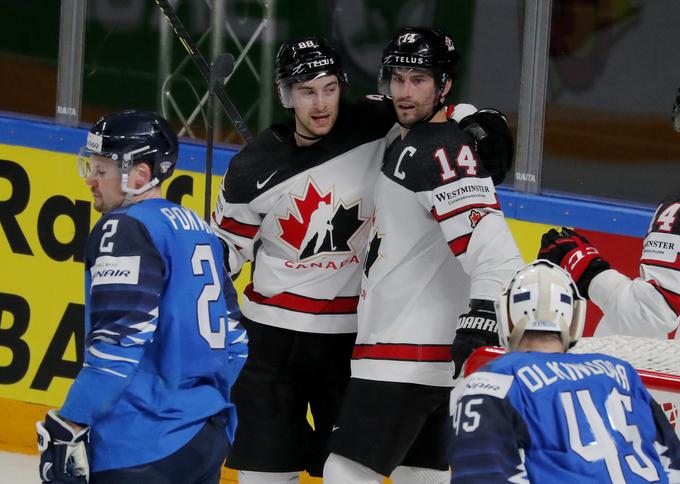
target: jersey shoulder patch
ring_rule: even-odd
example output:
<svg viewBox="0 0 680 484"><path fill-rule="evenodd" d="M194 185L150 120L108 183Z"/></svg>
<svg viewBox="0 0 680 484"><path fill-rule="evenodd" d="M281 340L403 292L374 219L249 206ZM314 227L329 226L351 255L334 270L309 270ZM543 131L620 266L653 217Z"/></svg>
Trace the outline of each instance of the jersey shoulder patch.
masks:
<svg viewBox="0 0 680 484"><path fill-rule="evenodd" d="M433 190L432 197L436 215L442 216L454 211L473 207L490 206L496 206L498 203L494 186L490 178L486 177L484 178L462 178L441 186L437 187Z"/></svg>
<svg viewBox="0 0 680 484"><path fill-rule="evenodd" d="M506 375L494 372L484 371L477 371L464 379L462 383L463 387L461 391L463 396L476 395L486 395L502 399L506 397L512 385L514 379L512 375Z"/></svg>

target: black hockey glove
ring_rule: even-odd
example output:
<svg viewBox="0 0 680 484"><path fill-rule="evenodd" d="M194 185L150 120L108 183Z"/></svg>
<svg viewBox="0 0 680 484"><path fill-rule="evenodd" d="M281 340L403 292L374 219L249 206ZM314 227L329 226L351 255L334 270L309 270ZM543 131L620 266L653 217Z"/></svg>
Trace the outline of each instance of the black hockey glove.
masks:
<svg viewBox="0 0 680 484"><path fill-rule="evenodd" d="M586 238L572 230L564 227L559 232L553 228L542 236L540 249L538 255L538 259L545 259L561 267L567 271L575 282L581 296L588 298L588 287L593 278L600 273L610 268L610 264L601 257L598 250L588 242Z"/></svg>
<svg viewBox="0 0 680 484"><path fill-rule="evenodd" d="M65 422L60 418L55 410L49 410L43 422L36 422L38 437L38 449L40 453L39 475L43 483L88 483L90 474L89 461L89 427L84 429L77 433Z"/></svg>
<svg viewBox="0 0 680 484"><path fill-rule="evenodd" d="M459 127L470 135L476 142L476 150L485 169L492 178L494 185L498 185L503 181L513 162L514 154L513 136L507 118L499 111L487 107L465 117L459 123Z"/></svg>
<svg viewBox="0 0 680 484"><path fill-rule="evenodd" d="M475 349L485 346L495 346L499 345L498 327L493 301L473 299L470 302L470 311L460 316L458 320L456 334L451 347L451 352L454 372L453 377L455 380L459 376L466 360Z"/></svg>

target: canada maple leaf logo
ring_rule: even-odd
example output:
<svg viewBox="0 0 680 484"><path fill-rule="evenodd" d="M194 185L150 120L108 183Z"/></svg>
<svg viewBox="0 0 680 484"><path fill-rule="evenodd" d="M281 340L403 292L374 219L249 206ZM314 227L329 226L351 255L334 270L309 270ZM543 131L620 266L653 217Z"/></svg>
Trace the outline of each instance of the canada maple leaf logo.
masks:
<svg viewBox="0 0 680 484"><path fill-rule="evenodd" d="M300 260L315 256L321 253L330 253L352 252L349 241L367 219L360 217L360 201L347 205L343 202L335 203L332 189L325 193L321 192L311 178L307 182L304 193L300 196L294 194L290 195L293 201L293 210L288 210L286 217L277 217L280 229L279 237L290 246L298 251Z"/></svg>
<svg viewBox="0 0 680 484"><path fill-rule="evenodd" d="M475 228L476 226L479 222L485 215L476 210L472 209L469 215L470 224L471 223L471 228Z"/></svg>

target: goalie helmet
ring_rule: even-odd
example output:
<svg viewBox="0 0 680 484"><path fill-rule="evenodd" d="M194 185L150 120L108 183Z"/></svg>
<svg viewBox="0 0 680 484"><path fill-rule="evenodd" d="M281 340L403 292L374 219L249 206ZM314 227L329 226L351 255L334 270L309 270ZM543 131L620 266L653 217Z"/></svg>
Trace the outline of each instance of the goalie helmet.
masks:
<svg viewBox="0 0 680 484"><path fill-rule="evenodd" d="M502 345L512 351L516 350L526 330L554 332L559 334L565 351L576 343L581 336L584 324L586 303L579 293L572 279L563 269L546 260L538 260L520 269L506 285L497 304L496 310L500 325L500 340Z"/></svg>
<svg viewBox="0 0 680 484"><path fill-rule="evenodd" d="M310 81L324 76L335 75L342 90L348 85L348 77L340 58L333 47L326 39L319 37L306 37L295 41L284 42L277 53L276 62L276 82L280 99L284 108L294 108L291 93L291 86L295 83Z"/></svg>
<svg viewBox="0 0 680 484"><path fill-rule="evenodd" d="M92 154L109 158L116 162L121 176L121 188L127 194L137 195L155 186L172 175L178 158L179 146L177 136L167 121L158 114L150 112L129 110L104 116L98 120L88 133L86 146L81 148L78 160L80 174L84 177L90 176L91 170L89 160ZM127 187L127 178L132 166L142 162L147 163L151 169L152 179L147 185L136 190Z"/></svg>
<svg viewBox="0 0 680 484"><path fill-rule="evenodd" d="M390 96L390 82L393 69L397 67L426 69L432 71L439 89L443 89L446 81L454 79L459 56L455 48L451 37L439 29L422 27L404 27L384 50L378 80L380 94Z"/></svg>

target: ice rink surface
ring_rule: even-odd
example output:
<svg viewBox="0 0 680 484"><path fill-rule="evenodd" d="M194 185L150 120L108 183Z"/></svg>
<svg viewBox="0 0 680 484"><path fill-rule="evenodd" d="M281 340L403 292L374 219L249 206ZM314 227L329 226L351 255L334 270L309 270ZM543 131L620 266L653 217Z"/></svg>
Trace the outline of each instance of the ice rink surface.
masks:
<svg viewBox="0 0 680 484"><path fill-rule="evenodd" d="M39 460L37 455L28 455L4 452L0 452L0 483L5 484L40 484L40 480L38 476L38 464Z"/></svg>

